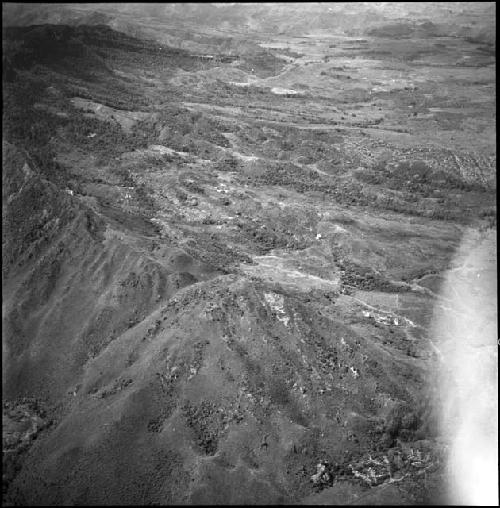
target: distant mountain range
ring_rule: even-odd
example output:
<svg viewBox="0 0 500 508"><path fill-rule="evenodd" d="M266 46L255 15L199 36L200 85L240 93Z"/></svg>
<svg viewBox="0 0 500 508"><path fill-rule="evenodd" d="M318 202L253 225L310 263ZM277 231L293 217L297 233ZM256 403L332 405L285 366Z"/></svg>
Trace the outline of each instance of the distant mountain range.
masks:
<svg viewBox="0 0 500 508"><path fill-rule="evenodd" d="M58 4L3 4L3 24L23 26L35 24L106 24L116 30L135 36L152 38L161 42L182 47L193 43L193 49L202 50L206 42L193 40L192 33L230 37L264 36L268 33L290 35L312 35L322 33L357 35L370 35L379 37L446 36L464 37L491 45L495 45L495 2L387 2L331 3L315 2L311 3L200 3L142 4L132 3Z"/></svg>

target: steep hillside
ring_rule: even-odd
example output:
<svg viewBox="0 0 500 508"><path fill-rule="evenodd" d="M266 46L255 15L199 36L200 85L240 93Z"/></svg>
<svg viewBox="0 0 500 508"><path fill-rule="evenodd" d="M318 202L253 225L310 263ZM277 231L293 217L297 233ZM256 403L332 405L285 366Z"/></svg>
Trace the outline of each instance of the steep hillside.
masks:
<svg viewBox="0 0 500 508"><path fill-rule="evenodd" d="M423 372L416 362L394 357L374 341L358 334L345 325L345 316L339 311L326 314L320 295L304 301L301 293L228 275L197 283L210 269L197 264L186 255L162 246L161 263L146 251L148 237L141 238L141 247L123 243L120 235L62 190L40 177L13 146L5 145L4 182L7 204L4 214L5 291L4 310L7 357L4 396L9 400L30 397L40 402L51 425L34 444L8 492L17 503L121 503L183 502L238 503L250 498L262 502L293 502L310 491L310 480L300 472L315 468L318 459L336 468L336 474L353 475L350 466L364 468L370 450L388 446L400 435L407 439L426 425L424 409L415 404L423 382ZM396 418L404 404L415 407L404 422ZM326 476L321 486L329 486L331 476ZM27 231L20 234L16 221Z"/></svg>

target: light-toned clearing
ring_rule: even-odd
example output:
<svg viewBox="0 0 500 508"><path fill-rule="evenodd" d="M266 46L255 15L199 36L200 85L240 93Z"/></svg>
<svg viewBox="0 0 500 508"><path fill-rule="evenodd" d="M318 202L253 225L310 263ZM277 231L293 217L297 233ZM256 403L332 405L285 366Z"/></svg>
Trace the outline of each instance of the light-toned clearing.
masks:
<svg viewBox="0 0 500 508"><path fill-rule="evenodd" d="M297 95L300 93L297 91L292 89L288 89L279 87L275 87L271 88L271 93L278 95Z"/></svg>
<svg viewBox="0 0 500 508"><path fill-rule="evenodd" d="M284 309L284 296L273 292L264 293L264 297L267 303L270 307L276 314L276 318L286 326L287 326L290 319L285 310Z"/></svg>
<svg viewBox="0 0 500 508"><path fill-rule="evenodd" d="M339 279L333 280L329 280L299 271L293 265L293 261L274 255L269 255L265 256L257 256L253 258L257 265L241 265L241 269L248 274L261 279L286 286L303 291L308 291L314 289L319 289L327 291L334 291L339 289L340 282Z"/></svg>

